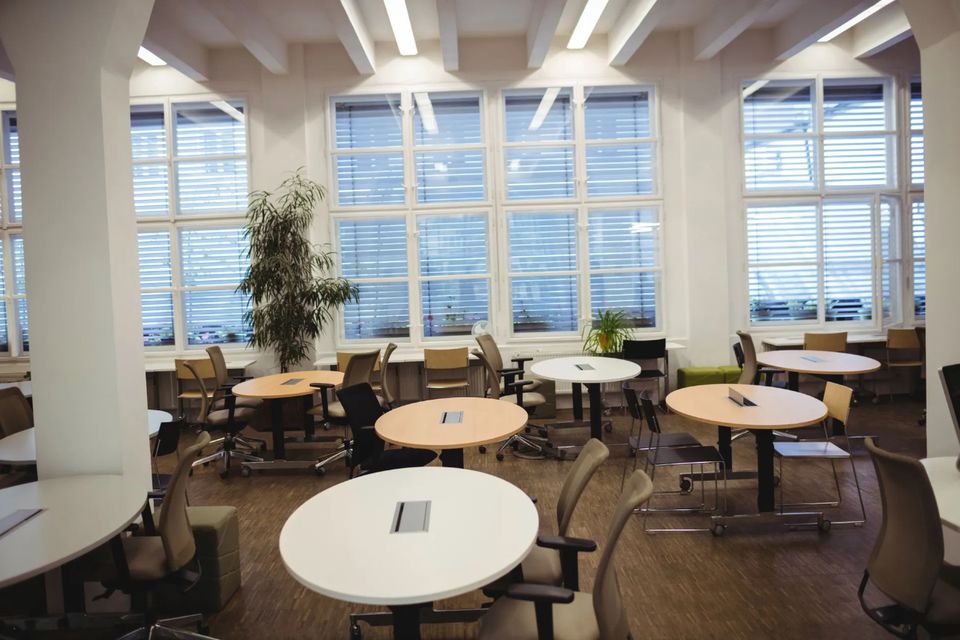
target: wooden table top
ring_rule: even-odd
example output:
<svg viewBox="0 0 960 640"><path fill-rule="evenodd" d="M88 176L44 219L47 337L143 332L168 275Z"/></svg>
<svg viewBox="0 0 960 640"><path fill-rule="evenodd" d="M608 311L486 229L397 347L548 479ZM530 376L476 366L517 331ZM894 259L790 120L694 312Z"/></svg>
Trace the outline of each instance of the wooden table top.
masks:
<svg viewBox="0 0 960 640"><path fill-rule="evenodd" d="M528 413L522 408L508 401L471 397L456 397L423 401L401 406L384 414L375 425L377 433L387 442L401 446L437 450L460 448L502 441L519 432L527 424ZM442 424L441 420L445 411L463 411L463 421L458 424Z"/></svg>
<svg viewBox="0 0 960 640"><path fill-rule="evenodd" d="M239 383L232 388L233 394L240 397L246 397L266 399L278 399L305 396L319 391L309 385L316 383L341 384L343 379L343 372L310 370L277 374L259 377ZM290 383L291 379L297 382Z"/></svg>
<svg viewBox="0 0 960 640"><path fill-rule="evenodd" d="M880 362L875 359L850 353L806 350L779 350L763 352L757 355L757 362L764 366L800 373L828 375L854 375L868 373L878 370L881 366Z"/></svg>
<svg viewBox="0 0 960 640"><path fill-rule="evenodd" d="M667 406L677 414L704 423L735 428L779 430L801 427L821 422L827 415L826 404L811 396L776 387L733 384L712 384L688 387L671 392L666 398ZM739 392L757 405L748 407L740 406L728 397L731 388Z"/></svg>

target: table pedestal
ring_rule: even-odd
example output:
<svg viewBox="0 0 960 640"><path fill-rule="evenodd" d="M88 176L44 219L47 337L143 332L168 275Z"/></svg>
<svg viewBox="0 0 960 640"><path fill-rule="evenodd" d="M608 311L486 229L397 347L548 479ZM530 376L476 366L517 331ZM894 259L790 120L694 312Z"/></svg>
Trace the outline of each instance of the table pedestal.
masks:
<svg viewBox="0 0 960 640"><path fill-rule="evenodd" d="M603 441L603 410L602 383L572 383L572 407L574 420L554 423L549 423L547 427L558 428L568 428L589 427L592 438ZM582 448L581 444L555 447L559 458L573 458L569 453L578 454ZM590 405L589 410L589 421L584 420L582 392L582 386L586 386Z"/></svg>
<svg viewBox="0 0 960 640"><path fill-rule="evenodd" d="M391 606L389 611L350 614L351 638L358 638L362 634L358 623L363 622L372 627L393 626L393 637L397 640L419 640L421 636L421 624L442 624L469 623L478 621L489 609L483 608L436 609L432 603L424 604Z"/></svg>
<svg viewBox="0 0 960 640"><path fill-rule="evenodd" d="M313 407L312 395L302 396L302 410L304 418L303 426L304 438L286 437L284 430L284 401L290 398L270 399L263 400L269 407L271 418L271 429L273 449L273 459L259 462L243 462L241 467L245 470L284 470L291 469L298 470L313 467L317 464L317 460L287 460L285 444L289 442L308 443L341 440L337 438L316 438L313 416L306 412Z"/></svg>
<svg viewBox="0 0 960 640"><path fill-rule="evenodd" d="M440 452L439 456L442 466L447 467L464 468L464 448L455 448L453 449L445 449Z"/></svg>

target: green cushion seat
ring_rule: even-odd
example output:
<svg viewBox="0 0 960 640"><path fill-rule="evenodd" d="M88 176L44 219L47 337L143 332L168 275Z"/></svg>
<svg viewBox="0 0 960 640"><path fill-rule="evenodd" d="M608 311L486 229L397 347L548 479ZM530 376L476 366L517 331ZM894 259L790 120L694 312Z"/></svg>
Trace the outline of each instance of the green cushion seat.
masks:
<svg viewBox="0 0 960 640"><path fill-rule="evenodd" d="M686 367L678 369L677 376L677 382L679 388L708 384L720 384L724 383L724 376L720 367L711 367L702 366L698 367Z"/></svg>

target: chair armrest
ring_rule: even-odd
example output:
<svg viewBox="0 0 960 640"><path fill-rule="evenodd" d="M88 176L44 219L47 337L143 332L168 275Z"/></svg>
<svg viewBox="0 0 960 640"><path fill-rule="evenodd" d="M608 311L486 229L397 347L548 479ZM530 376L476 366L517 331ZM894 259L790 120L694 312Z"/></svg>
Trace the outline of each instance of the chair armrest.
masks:
<svg viewBox="0 0 960 640"><path fill-rule="evenodd" d="M533 360L533 357L515 357L510 360L515 363L519 369L523 369L525 363Z"/></svg>
<svg viewBox="0 0 960 640"><path fill-rule="evenodd" d="M514 391L530 385L532 385L536 382L534 380L526 379L519 380L513 381L504 384L504 391Z"/></svg>
<svg viewBox="0 0 960 640"><path fill-rule="evenodd" d="M524 372L523 369L517 368L508 368L504 369L501 369L497 372L502 376L515 376L520 375L521 377Z"/></svg>
<svg viewBox="0 0 960 640"><path fill-rule="evenodd" d="M571 603L574 599L575 594L572 590L552 585L546 585L527 583L515 583L508 587L505 595L513 599L538 603L561 604L566 604Z"/></svg>
<svg viewBox="0 0 960 640"><path fill-rule="evenodd" d="M597 548L597 544L594 540L554 535L538 536L537 543L538 546L551 549L562 550L569 550L577 552L594 552Z"/></svg>

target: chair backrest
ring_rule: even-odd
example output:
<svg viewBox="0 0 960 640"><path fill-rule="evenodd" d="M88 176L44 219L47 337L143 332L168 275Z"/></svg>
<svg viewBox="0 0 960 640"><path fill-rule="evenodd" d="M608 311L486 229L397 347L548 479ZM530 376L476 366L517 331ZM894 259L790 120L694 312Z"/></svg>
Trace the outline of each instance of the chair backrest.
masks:
<svg viewBox="0 0 960 640"><path fill-rule="evenodd" d="M173 421L161 423L159 430L154 442L153 457L160 457L168 455L177 451L179 444L180 436L185 425L185 421L181 418Z"/></svg>
<svg viewBox="0 0 960 640"><path fill-rule="evenodd" d="M504 369L503 358L498 346L492 336L488 334L476 335L476 340L487 360L496 372Z"/></svg>
<svg viewBox="0 0 960 640"><path fill-rule="evenodd" d="M204 380L197 368L197 363L202 362L209 362L209 360L176 360L176 366L178 370L182 367L191 374L198 389L201 393L201 405L198 417L198 422L205 423L209 412L218 392L218 388L213 391L212 395L208 389Z"/></svg>
<svg viewBox="0 0 960 640"><path fill-rule="evenodd" d="M943 563L944 554L943 537L939 512L933 490L924 468L917 460L880 449L871 438L866 438L866 444L873 460L880 489L883 510L880 530L867 566L873 584L896 602L917 612L924 613Z"/></svg>
<svg viewBox="0 0 960 640"><path fill-rule="evenodd" d="M212 345L205 349L209 357L214 373L214 377L218 387L226 384L229 378L229 374L225 359L221 349L218 345Z"/></svg>
<svg viewBox="0 0 960 640"><path fill-rule="evenodd" d="M898 349L909 350L917 350L921 349L921 343L915 328L889 328L887 331L887 349L894 350Z"/></svg>
<svg viewBox="0 0 960 640"><path fill-rule="evenodd" d="M806 350L841 352L846 351L847 345L847 332L838 332L826 333L819 332L815 333L805 333L803 348Z"/></svg>
<svg viewBox="0 0 960 640"><path fill-rule="evenodd" d="M661 433L661 431L654 404L650 399L648 391L643 391L639 397L642 412L651 433Z"/></svg>
<svg viewBox="0 0 960 640"><path fill-rule="evenodd" d="M636 470L629 478L619 499L613 515L598 568L592 596L594 610L599 629L600 640L612 640L630 637L629 625L621 597L616 570L613 560L620 537L627 522L632 519L634 511L649 500L654 488L649 477L642 470Z"/></svg>
<svg viewBox="0 0 960 640"><path fill-rule="evenodd" d="M358 352L348 351L337 351L336 355L337 371L345 372L348 365L353 356L357 355ZM380 371L380 361L378 360L374 366L373 372Z"/></svg>
<svg viewBox="0 0 960 640"><path fill-rule="evenodd" d="M494 399L499 399L501 395L501 389L500 380L501 376L499 372L494 366L484 351L478 350L474 350L474 355L478 358L485 369L485 382L484 395L489 398Z"/></svg>
<svg viewBox="0 0 960 640"><path fill-rule="evenodd" d="M661 339L643 340L634 340L624 339L622 345L622 358L629 360L648 360L664 358L666 354L666 338Z"/></svg>
<svg viewBox="0 0 960 640"><path fill-rule="evenodd" d="M846 425L848 421L853 397L853 389L844 385L828 381L826 384L823 397L823 402L827 408L829 417Z"/></svg>
<svg viewBox="0 0 960 640"><path fill-rule="evenodd" d="M202 380L216 380L217 378L213 363L210 358L195 358L193 359L175 359L175 369L178 380L195 380L195 375L184 365L189 362Z"/></svg>
<svg viewBox="0 0 960 640"><path fill-rule="evenodd" d="M740 376L738 380L738 384L754 384L757 379L758 371L758 366L755 346L751 334L743 331L736 331L740 341L740 347L742 359Z"/></svg>
<svg viewBox="0 0 960 640"><path fill-rule="evenodd" d="M367 352L350 353L344 369L342 369L344 376L342 384L345 387L365 383L369 384L372 378L372 374L380 354L379 349Z"/></svg>
<svg viewBox="0 0 960 640"><path fill-rule="evenodd" d="M638 398L636 389L633 388L629 381L623 383L622 388L627 405L628 412L634 420L642 420L643 418Z"/></svg>
<svg viewBox="0 0 960 640"><path fill-rule="evenodd" d="M33 414L31 405L18 387L9 387L0 390L0 435L7 436L33 427Z"/></svg>
<svg viewBox="0 0 960 640"><path fill-rule="evenodd" d="M951 417L957 434L958 440L960 440L960 364L954 364L942 367L939 372Z"/></svg>
<svg viewBox="0 0 960 640"><path fill-rule="evenodd" d="M196 545L194 535L187 514L187 484L190 470L193 462L202 449L210 443L210 435L206 432L201 432L194 444L187 448L179 461L167 487L157 529L162 540L168 570L172 572L178 571L190 562L196 554Z"/></svg>
<svg viewBox="0 0 960 640"><path fill-rule="evenodd" d="M591 438L582 449L566 476L557 502L556 511L558 526L557 533L562 536L566 535L573 513L585 488L599 467L609 456L609 449L599 440Z"/></svg>
<svg viewBox="0 0 960 640"><path fill-rule="evenodd" d="M424 349L424 368L430 370L466 369L469 365L469 355L467 346L458 348L440 349Z"/></svg>
<svg viewBox="0 0 960 640"><path fill-rule="evenodd" d="M379 365L380 373L380 384L383 397L388 406L393 404L397 396L393 384L393 378L390 377L388 368L390 359L397 346L396 344L391 342L386 347L383 352Z"/></svg>
<svg viewBox="0 0 960 640"><path fill-rule="evenodd" d="M732 347L737 365L739 368L743 369L745 362L745 358L742 345L739 341L733 344Z"/></svg>
<svg viewBox="0 0 960 640"><path fill-rule="evenodd" d="M384 413L375 393L369 383L365 383L342 387L336 391L336 395L344 410L352 435L353 442L351 456L353 466L357 466L365 461L378 458L384 449L384 442L373 429L364 429L364 427L372 427Z"/></svg>

